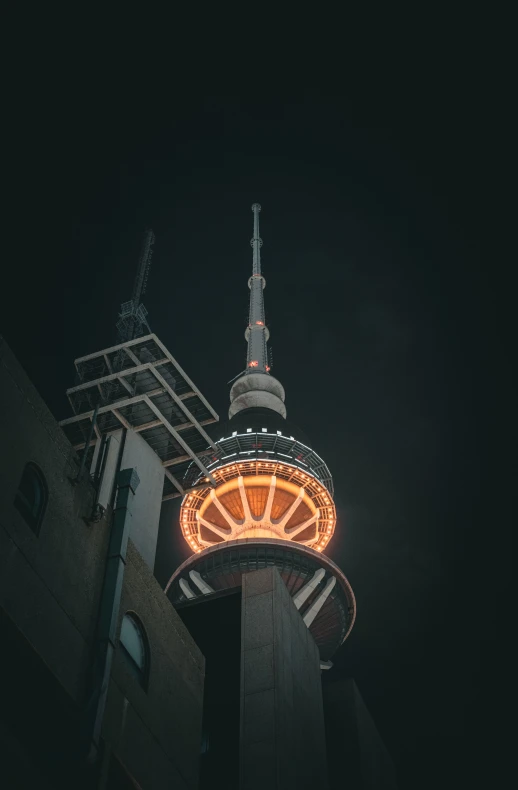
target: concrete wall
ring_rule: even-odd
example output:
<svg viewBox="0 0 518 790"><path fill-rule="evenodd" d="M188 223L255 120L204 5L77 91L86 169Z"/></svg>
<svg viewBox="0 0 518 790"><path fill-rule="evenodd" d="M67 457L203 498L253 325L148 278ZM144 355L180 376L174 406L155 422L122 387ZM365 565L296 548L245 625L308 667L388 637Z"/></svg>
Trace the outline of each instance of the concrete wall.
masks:
<svg viewBox="0 0 518 790"><path fill-rule="evenodd" d="M19 651L42 670L42 704L33 693L26 696L23 712L27 722L44 720L57 746L65 743L51 716L65 717L56 711L57 693L45 694L55 682L65 699L59 710L72 709L72 717L84 718L90 667L106 561L111 518L109 509L102 521L88 525L83 518L90 515L95 497L89 480L75 486L72 482L80 465L72 447L7 346L0 338L0 615L12 624L11 654L26 640L27 648ZM103 735L109 747L138 780L142 790L176 787L194 789L197 785L203 690L203 657L134 545L130 541L123 585L120 619L128 608L137 612L145 626L151 653L149 688L144 691L129 670L121 650L115 650ZM27 461L38 463L48 483L49 499L39 535L34 534L13 503ZM144 503L139 505L140 486L135 499L135 510L141 517L141 524L149 523L145 511L160 476L149 459L129 442L128 459L137 458L138 474L144 482ZM16 695L28 685L24 668L16 675L20 662L13 661L8 681L13 692L13 710L17 709ZM11 720L3 719L2 725L19 745L21 753L35 745L10 732ZM78 777L66 786L80 787ZM152 507L159 510L161 498L161 493Z"/></svg>
<svg viewBox="0 0 518 790"><path fill-rule="evenodd" d="M325 683L323 689L330 790L397 790L394 766L354 681L350 679L342 679L337 681Z"/></svg>
<svg viewBox="0 0 518 790"><path fill-rule="evenodd" d="M154 566L162 500L164 477L164 469L160 459L152 449L138 433L128 430L125 439L121 468L136 468L140 481L137 496L134 501L130 537L144 560L152 572Z"/></svg>
<svg viewBox="0 0 518 790"><path fill-rule="evenodd" d="M150 653L149 685L146 692L139 684L120 648L115 653L102 736L115 751L119 759L141 787L150 789L193 788L198 787L198 779L203 703L204 657L134 546L129 542L120 611L119 626L126 611L136 612L145 629Z"/></svg>
<svg viewBox="0 0 518 790"><path fill-rule="evenodd" d="M326 790L327 781L323 709L318 648L294 604L276 568L267 568L243 575L240 768L240 786L242 790L254 790L265 787L286 790Z"/></svg>
<svg viewBox="0 0 518 790"><path fill-rule="evenodd" d="M121 429L110 434L106 451L106 460L103 477L100 485L98 498L99 504L106 508L111 501L115 478L119 468L135 468L139 477L139 493L134 502L130 537L150 569L154 568L161 509L164 477L164 468L158 456L141 436L133 431ZM98 443L92 461L92 472L96 467ZM120 445L123 444L123 454L120 460Z"/></svg>
<svg viewBox="0 0 518 790"><path fill-rule="evenodd" d="M75 701L81 701L84 691L84 679L89 661L89 646L93 638L103 578L109 526L107 519L89 527L82 518L91 512L94 492L88 481L76 486L69 480L77 474L79 465L75 452L4 341L0 346L0 604ZM15 496L25 465L32 460L42 469L48 485L49 499L39 535L34 534L14 505Z"/></svg>

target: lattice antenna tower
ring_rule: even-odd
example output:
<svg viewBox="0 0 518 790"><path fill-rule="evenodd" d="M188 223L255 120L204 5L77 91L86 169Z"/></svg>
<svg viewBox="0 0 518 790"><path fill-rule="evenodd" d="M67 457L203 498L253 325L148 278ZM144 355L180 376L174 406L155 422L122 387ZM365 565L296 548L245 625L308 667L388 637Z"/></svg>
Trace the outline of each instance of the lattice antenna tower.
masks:
<svg viewBox="0 0 518 790"><path fill-rule="evenodd" d="M155 240L154 232L149 228L144 235L137 271L134 283L132 300L122 303L116 326L119 344L151 332L147 319L148 311L142 303L141 299L146 290L152 255L152 246Z"/></svg>

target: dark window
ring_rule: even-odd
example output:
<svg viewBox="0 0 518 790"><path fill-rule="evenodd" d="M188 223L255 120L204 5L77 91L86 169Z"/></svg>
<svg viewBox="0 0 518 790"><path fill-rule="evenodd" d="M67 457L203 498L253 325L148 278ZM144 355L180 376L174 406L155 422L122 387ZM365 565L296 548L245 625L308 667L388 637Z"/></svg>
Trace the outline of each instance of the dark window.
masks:
<svg viewBox="0 0 518 790"><path fill-rule="evenodd" d="M135 614L129 612L124 615L122 622L120 636L120 644L128 662L143 688L147 689L148 676L149 672L149 649L143 626Z"/></svg>
<svg viewBox="0 0 518 790"><path fill-rule="evenodd" d="M15 497L14 504L34 533L38 535L40 530L48 499L48 491L45 479L40 469L33 463L31 462L26 465Z"/></svg>

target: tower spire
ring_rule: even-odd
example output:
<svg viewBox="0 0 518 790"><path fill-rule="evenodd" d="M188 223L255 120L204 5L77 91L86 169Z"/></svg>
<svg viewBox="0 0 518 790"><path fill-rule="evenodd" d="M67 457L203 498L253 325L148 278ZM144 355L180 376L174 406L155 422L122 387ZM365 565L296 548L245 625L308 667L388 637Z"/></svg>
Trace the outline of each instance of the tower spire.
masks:
<svg viewBox="0 0 518 790"><path fill-rule="evenodd" d="M251 244L253 251L253 271L248 283L250 291L249 323L245 333L247 344L247 361L246 370L235 380L230 393L231 405L229 411L229 419L239 412L251 408L267 408L276 412L286 418L286 409L284 405L284 388L270 373L267 344L269 339L269 331L265 324L265 316L263 291L266 283L261 271L260 251L263 243L259 233L259 213L262 207L257 203L253 203L252 208L254 215L254 230Z"/></svg>
<svg viewBox="0 0 518 790"><path fill-rule="evenodd" d="M254 215L254 231L251 243L253 250L253 272L248 282L250 293L249 325L245 333L248 345L247 354L247 373L269 373L267 350L267 343L269 336L265 323L264 301L263 290L265 286L265 280L261 271L260 250L263 243L259 233L259 213L262 207L257 203L253 203L252 208Z"/></svg>

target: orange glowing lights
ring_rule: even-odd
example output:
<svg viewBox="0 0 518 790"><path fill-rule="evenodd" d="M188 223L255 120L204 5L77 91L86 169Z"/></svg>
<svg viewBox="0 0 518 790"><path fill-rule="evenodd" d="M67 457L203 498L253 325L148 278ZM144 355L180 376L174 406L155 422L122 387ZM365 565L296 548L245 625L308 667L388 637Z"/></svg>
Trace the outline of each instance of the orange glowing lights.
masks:
<svg viewBox="0 0 518 790"><path fill-rule="evenodd" d="M314 533L300 531L301 541L319 551L324 549L332 536L336 522L336 513L330 494L314 476L305 474L291 464L256 459L237 463L233 461L211 472L217 481L215 488L209 485L195 492L190 492L184 500L180 515L182 532L191 549L197 553L209 546L222 541L250 537L265 537L298 541L298 533L292 533L299 525L313 519L313 524L303 528L309 530L313 525ZM281 529L280 522L293 504L294 508ZM303 497L295 507L295 502L300 493Z"/></svg>
<svg viewBox="0 0 518 790"><path fill-rule="evenodd" d="M248 363L249 368L250 367L258 367L258 362L257 360L253 360Z"/></svg>

